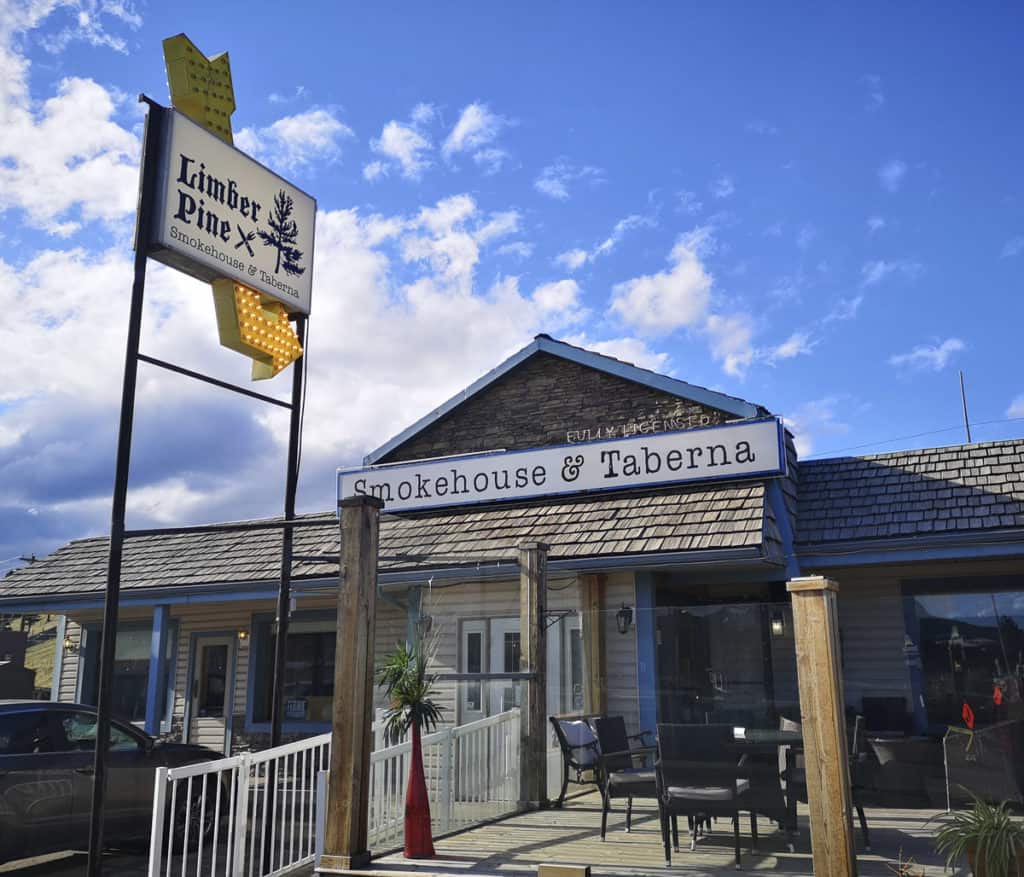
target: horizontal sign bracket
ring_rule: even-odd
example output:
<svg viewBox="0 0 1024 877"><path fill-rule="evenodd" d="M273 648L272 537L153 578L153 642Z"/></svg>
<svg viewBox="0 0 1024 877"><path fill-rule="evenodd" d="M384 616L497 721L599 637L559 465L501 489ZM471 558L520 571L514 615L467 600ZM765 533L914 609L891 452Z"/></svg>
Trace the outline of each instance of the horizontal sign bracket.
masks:
<svg viewBox="0 0 1024 877"><path fill-rule="evenodd" d="M232 384L145 354L138 353L137 358L142 361L178 374L182 375L265 402L287 409L293 408L291 403Z"/></svg>

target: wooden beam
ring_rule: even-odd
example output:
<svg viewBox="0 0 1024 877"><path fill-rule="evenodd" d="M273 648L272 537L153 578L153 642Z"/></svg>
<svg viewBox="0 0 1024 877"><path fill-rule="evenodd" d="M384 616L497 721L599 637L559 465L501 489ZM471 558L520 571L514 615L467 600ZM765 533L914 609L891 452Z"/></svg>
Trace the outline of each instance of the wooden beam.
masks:
<svg viewBox="0 0 1024 877"><path fill-rule="evenodd" d="M374 497L361 496L340 501L341 559L339 581L330 778L325 823L324 852L316 868L317 873L343 873L367 864L371 858L368 848L368 804L372 739L375 611L379 538L379 511L383 503Z"/></svg>
<svg viewBox="0 0 1024 877"><path fill-rule="evenodd" d="M533 674L532 678L523 683L520 714L520 782L519 805L521 809L536 809L547 805L546 790L547 742L546 693L546 636L544 615L546 603L548 545L538 542L525 542L518 545L520 574L520 671Z"/></svg>
<svg viewBox="0 0 1024 877"><path fill-rule="evenodd" d="M836 599L839 585L831 579L816 576L791 579L786 586L792 598L797 667L814 873L842 877L853 877L857 874L853 838L848 746L846 735Z"/></svg>
<svg viewBox="0 0 1024 877"><path fill-rule="evenodd" d="M607 712L607 691L605 675L605 651L604 596L606 576L602 574L591 574L582 576L583 592L582 638L585 666L585 708L588 713L603 715Z"/></svg>

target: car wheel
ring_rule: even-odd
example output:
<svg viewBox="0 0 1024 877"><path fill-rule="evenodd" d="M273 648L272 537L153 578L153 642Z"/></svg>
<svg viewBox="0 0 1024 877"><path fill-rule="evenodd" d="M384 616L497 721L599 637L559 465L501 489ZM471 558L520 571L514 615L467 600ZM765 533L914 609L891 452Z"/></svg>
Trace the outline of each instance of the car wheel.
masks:
<svg viewBox="0 0 1024 877"><path fill-rule="evenodd" d="M201 844L205 845L212 839L216 820L217 788L212 782L206 793L206 807L203 809L203 798L202 783L194 784L191 795L181 794L188 789L180 789L173 813L169 814L168 825L168 833L175 853L181 852L187 832L189 850L197 849ZM229 800L227 787L222 783L220 801L221 813L220 828L223 833L227 826L227 807Z"/></svg>

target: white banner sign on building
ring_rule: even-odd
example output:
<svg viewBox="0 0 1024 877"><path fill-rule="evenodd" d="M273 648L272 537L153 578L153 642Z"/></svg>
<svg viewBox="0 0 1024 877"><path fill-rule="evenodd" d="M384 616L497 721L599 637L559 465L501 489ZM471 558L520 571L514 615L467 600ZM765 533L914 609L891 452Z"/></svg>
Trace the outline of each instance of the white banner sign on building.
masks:
<svg viewBox="0 0 1024 877"><path fill-rule="evenodd" d="M281 301L289 312L310 313L316 203L313 198L179 112L166 111L150 256L203 281L228 278Z"/></svg>
<svg viewBox="0 0 1024 877"><path fill-rule="evenodd" d="M606 441L456 457L338 471L339 499L371 494L384 501L384 511L403 511L575 493L724 479L778 476L787 472L782 421L772 418L733 424Z"/></svg>

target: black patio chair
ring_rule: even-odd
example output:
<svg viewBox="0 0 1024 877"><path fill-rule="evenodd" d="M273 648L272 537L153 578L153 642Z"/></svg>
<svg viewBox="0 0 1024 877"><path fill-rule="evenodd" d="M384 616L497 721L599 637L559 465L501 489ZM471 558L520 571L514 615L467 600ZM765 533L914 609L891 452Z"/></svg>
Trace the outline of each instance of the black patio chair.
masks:
<svg viewBox="0 0 1024 877"><path fill-rule="evenodd" d="M690 828L690 850L696 845L695 824L699 821L720 816L733 818L735 864L738 869L741 865L739 826L739 812L750 808L749 800L750 782L744 775L743 760L733 745L732 725L683 725L658 723L656 777L662 837L667 865L671 865L672 848L679 849L675 816L686 815ZM753 840L756 846L756 822L752 822Z"/></svg>
<svg viewBox="0 0 1024 877"><path fill-rule="evenodd" d="M865 851L871 852L869 831L861 798L864 791L870 788L871 761L866 745L863 717L858 715L849 731L851 798L858 817ZM785 782L787 794L804 803L808 801L806 768L803 751L791 751L791 746L780 746L780 774ZM780 720L780 730L801 732L800 723L784 718Z"/></svg>
<svg viewBox="0 0 1024 877"><path fill-rule="evenodd" d="M654 735L647 730L635 735L627 735L624 718L620 716L593 718L592 724L598 740L598 758L599 780L602 796L601 840L605 839L608 812L613 798L627 798L626 831L631 831L632 802L634 798L657 798L655 775L652 763L656 748L652 745L642 745Z"/></svg>
<svg viewBox="0 0 1024 877"><path fill-rule="evenodd" d="M597 737L586 716L550 716L549 720L554 730L561 751L563 764L563 779L560 794L553 806L558 808L563 805L569 782L581 785L595 785L600 789L598 769L598 746Z"/></svg>

